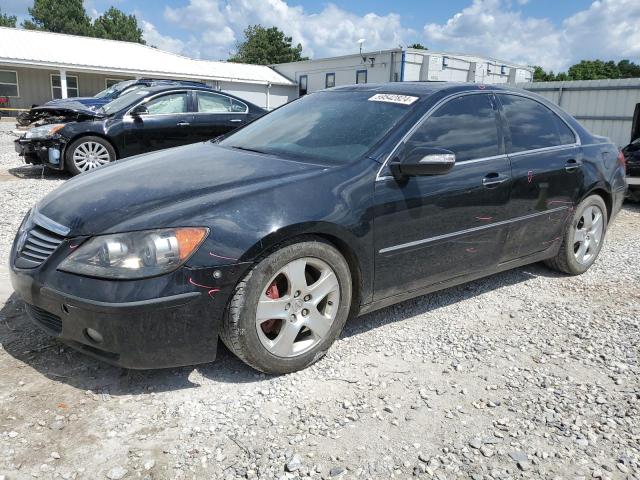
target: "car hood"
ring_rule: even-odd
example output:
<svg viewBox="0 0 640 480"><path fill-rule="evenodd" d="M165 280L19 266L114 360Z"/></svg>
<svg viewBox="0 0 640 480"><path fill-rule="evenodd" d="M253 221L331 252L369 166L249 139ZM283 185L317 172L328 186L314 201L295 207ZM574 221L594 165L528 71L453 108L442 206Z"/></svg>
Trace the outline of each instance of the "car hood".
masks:
<svg viewBox="0 0 640 480"><path fill-rule="evenodd" d="M160 151L119 161L95 171L75 177L45 197L36 207L40 213L71 229L69 236L91 235L141 229L193 225L193 218L202 218L202 213L223 203L254 192L259 189L276 188L285 182L319 174L329 167L221 147L209 141Z"/></svg>
<svg viewBox="0 0 640 480"><path fill-rule="evenodd" d="M37 114L46 114L52 116L67 116L71 115L76 116L81 116L87 118L100 118L105 116L97 112L88 107L88 106L76 101L66 101L61 103L51 104L47 104L32 108L30 113Z"/></svg>

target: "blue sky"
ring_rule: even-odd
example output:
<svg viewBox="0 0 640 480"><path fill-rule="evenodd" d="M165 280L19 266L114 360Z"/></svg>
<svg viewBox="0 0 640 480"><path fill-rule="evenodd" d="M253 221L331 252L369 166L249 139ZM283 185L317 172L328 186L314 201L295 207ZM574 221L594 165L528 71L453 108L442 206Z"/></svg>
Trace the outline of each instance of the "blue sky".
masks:
<svg viewBox="0 0 640 480"><path fill-rule="evenodd" d="M555 71L562 70L581 59L615 59L628 58L640 63L640 1L636 0L559 0L450 0L446 2L430 0L356 0L331 3L302 0L85 0L85 6L90 16L97 16L112 4L129 13L135 13L139 19L147 42L160 48L197 58L226 59L242 35L243 28L250 24L276 25L303 45L305 54L315 58L357 52L357 39L366 38L365 49L382 49L419 42L431 49L480 54L531 65L536 64ZM1 9L24 19L32 0L2 0Z"/></svg>

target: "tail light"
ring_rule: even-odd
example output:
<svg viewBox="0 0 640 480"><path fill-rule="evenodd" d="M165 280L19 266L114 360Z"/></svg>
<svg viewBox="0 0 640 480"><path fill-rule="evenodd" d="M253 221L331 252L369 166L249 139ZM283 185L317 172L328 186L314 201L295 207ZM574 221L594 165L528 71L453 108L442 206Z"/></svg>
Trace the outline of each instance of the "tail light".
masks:
<svg viewBox="0 0 640 480"><path fill-rule="evenodd" d="M625 174L626 172L626 160L624 155L622 151L620 150L618 154L617 160L619 165L625 170Z"/></svg>

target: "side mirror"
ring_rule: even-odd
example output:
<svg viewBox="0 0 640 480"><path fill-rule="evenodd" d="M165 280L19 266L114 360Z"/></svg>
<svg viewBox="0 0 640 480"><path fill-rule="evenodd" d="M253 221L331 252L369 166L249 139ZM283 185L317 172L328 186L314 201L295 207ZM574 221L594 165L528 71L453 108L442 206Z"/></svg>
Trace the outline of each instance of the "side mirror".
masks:
<svg viewBox="0 0 640 480"><path fill-rule="evenodd" d="M134 117L138 117L149 114L147 107L143 104L141 104L137 106L131 111L131 115Z"/></svg>
<svg viewBox="0 0 640 480"><path fill-rule="evenodd" d="M435 175L440 175L448 173L453 167L455 163L455 154L451 151L444 149L418 146L407 144L405 147L405 154L398 160L390 163L390 168L393 175L397 178L408 176Z"/></svg>

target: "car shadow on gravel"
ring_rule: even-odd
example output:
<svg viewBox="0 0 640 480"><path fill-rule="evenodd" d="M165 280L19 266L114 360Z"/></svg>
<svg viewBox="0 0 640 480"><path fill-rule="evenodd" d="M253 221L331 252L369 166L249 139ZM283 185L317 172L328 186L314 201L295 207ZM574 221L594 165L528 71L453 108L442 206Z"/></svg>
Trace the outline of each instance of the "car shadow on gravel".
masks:
<svg viewBox="0 0 640 480"><path fill-rule="evenodd" d="M236 358L220 344L218 350L218 359L214 362L202 365L139 371L115 367L76 351L46 334L30 321L24 309L24 302L13 293L0 310L0 344L6 353L18 361L19 366L27 365L51 381L64 383L83 391L90 391L96 394L108 394L113 396L146 394L193 388L197 388L203 380L208 382L236 383L255 382L265 378ZM16 365L10 365L6 359L0 367L0 375L8 382L6 369L16 372Z"/></svg>
<svg viewBox="0 0 640 480"><path fill-rule="evenodd" d="M31 179L54 180L66 180L72 177L66 172L62 172L50 169L44 166L36 165L25 165L27 164L16 167L10 168L7 170L9 174L19 179Z"/></svg>
<svg viewBox="0 0 640 480"><path fill-rule="evenodd" d="M263 381L271 377L259 373L247 366L227 350L220 341L218 348L218 357L215 362L194 366L141 371L118 368L79 353L44 333L29 320L24 310L24 303L13 293L0 311L0 342L5 352L22 364L27 365L51 381L64 383L80 390L116 396L146 394L200 387L200 383L247 383ZM350 320L342 332L342 338L355 336L379 327L437 310L443 307L472 298L505 286L517 284L538 276L561 276L539 265L532 265L498 274L400 303Z"/></svg>

